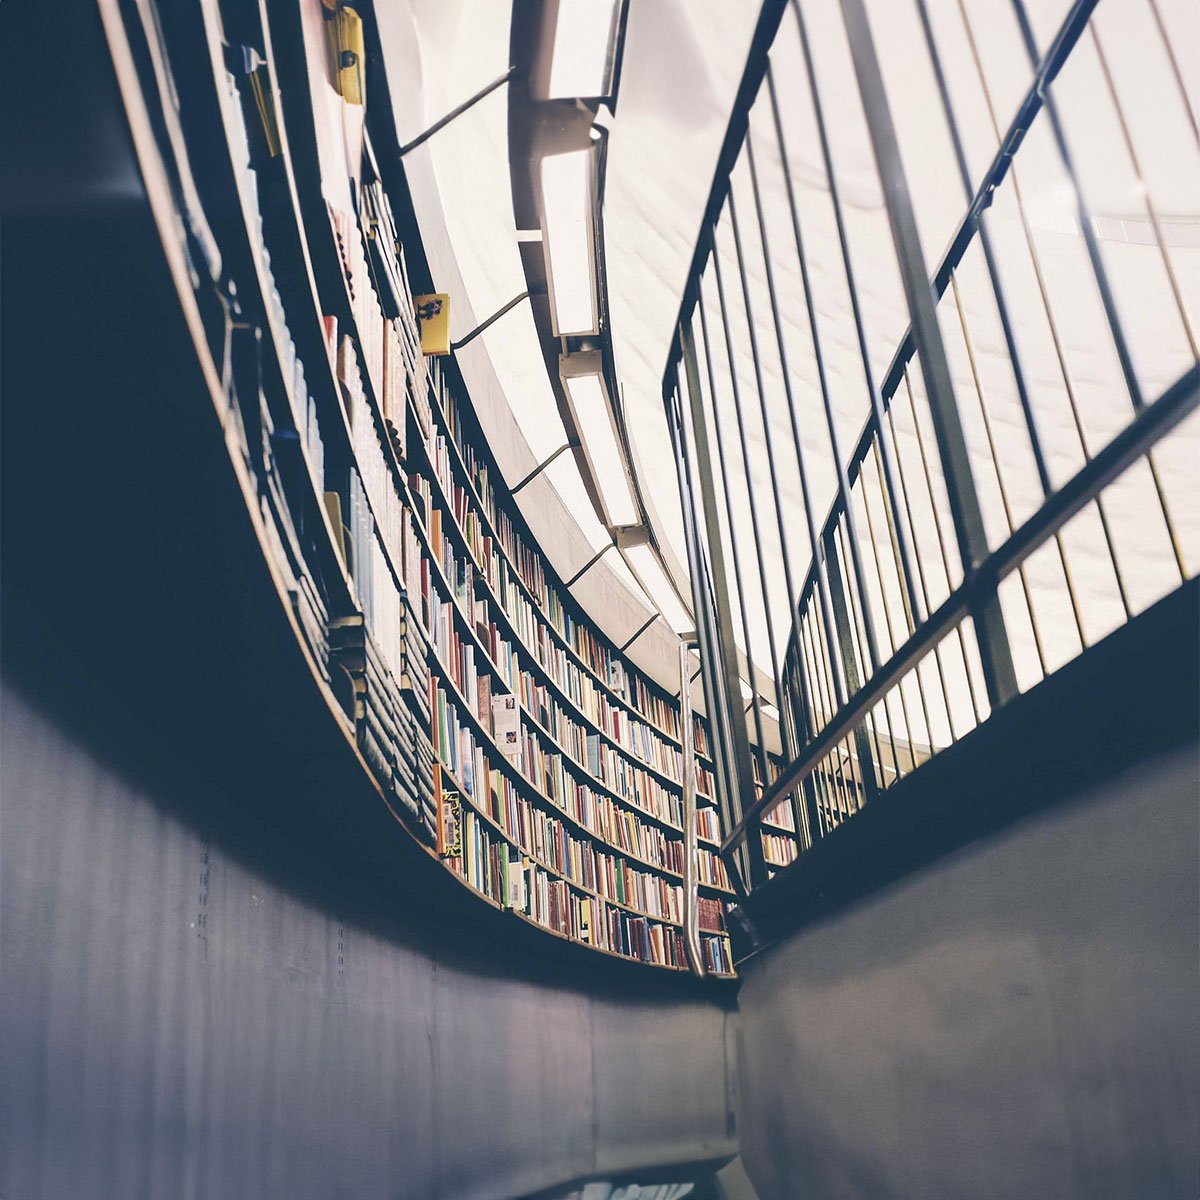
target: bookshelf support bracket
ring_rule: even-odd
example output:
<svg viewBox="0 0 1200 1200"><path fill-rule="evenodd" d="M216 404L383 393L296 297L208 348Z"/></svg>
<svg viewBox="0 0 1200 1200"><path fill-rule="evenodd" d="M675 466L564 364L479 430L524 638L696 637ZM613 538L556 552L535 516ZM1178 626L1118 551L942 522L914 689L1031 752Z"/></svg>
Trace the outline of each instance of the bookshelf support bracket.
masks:
<svg viewBox="0 0 1200 1200"><path fill-rule="evenodd" d="M459 351L524 300L532 296L545 294L543 289L526 289L518 294L460 339L452 342L450 346L451 351Z"/></svg>
<svg viewBox="0 0 1200 1200"><path fill-rule="evenodd" d="M510 497L515 497L524 487L535 479L544 471L559 457L568 450L578 447L581 443L576 439L570 439L557 449L509 490Z"/></svg>
<svg viewBox="0 0 1200 1200"><path fill-rule="evenodd" d="M415 149L501 86L513 78L518 69L514 64L503 74L449 112L420 134L399 149L398 157L402 158Z"/></svg>
<svg viewBox="0 0 1200 1200"><path fill-rule="evenodd" d="M621 653L625 653L631 645L647 631L659 618L662 614L656 611L622 644L618 648Z"/></svg>
<svg viewBox="0 0 1200 1200"><path fill-rule="evenodd" d="M594 566L608 551L616 546L616 541L610 541L592 556L570 579L565 581L565 586L568 590Z"/></svg>

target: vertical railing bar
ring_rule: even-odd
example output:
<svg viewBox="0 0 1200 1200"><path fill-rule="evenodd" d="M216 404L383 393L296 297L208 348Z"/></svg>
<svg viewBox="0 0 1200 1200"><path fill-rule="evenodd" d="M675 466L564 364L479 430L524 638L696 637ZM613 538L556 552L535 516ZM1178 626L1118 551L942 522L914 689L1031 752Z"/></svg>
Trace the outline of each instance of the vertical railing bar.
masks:
<svg viewBox="0 0 1200 1200"><path fill-rule="evenodd" d="M766 624L772 669L778 690L779 662L765 561L762 549L762 536L755 493L748 442L737 375L736 361L721 269L719 252L714 248L712 260L725 343L728 367L749 509ZM717 435L723 439L720 428Z"/></svg>
<svg viewBox="0 0 1200 1200"><path fill-rule="evenodd" d="M1132 405L1136 413L1145 408L1145 403L1095 234L1089 208L1081 186L1054 98L1051 93L1051 82L1047 79L1041 93L1059 155L1075 196L1078 218L1086 250ZM1147 451L1146 458L1170 539L1181 581L1186 581L1186 571L1175 527L1152 453ZM1036 71L1038 67L1037 48L1023 0L1012 0L1026 50Z"/></svg>
<svg viewBox="0 0 1200 1200"><path fill-rule="evenodd" d="M871 450L871 458L878 486L879 496L893 551L893 562L895 562L896 544L893 516L889 507L887 493L883 486L879 463L878 447L880 438L872 439ZM933 747L933 733L922 675L919 664L914 670L920 702L931 752ZM866 480L866 459L860 477L863 481L863 492L864 504L869 510L870 504ZM906 633L911 634L915 629L909 614L909 622Z"/></svg>
<svg viewBox="0 0 1200 1200"><path fill-rule="evenodd" d="M824 616L819 608L814 610L814 615L820 632L817 641L821 649L826 666L826 670L831 674L833 670L832 657L832 648L835 635L833 630L823 625ZM834 787L841 798L840 802L844 815L848 815L849 809L849 798L844 775L840 769L840 759L834 769L833 775Z"/></svg>
<svg viewBox="0 0 1200 1200"><path fill-rule="evenodd" d="M1060 160L1074 194L1077 218L1094 278L1129 395L1135 411L1144 408L1144 400L1112 292L1107 272L1102 260L1090 213L1067 141L1055 100L1051 93L1051 82L1047 79L1041 87L1040 94ZM1040 66L1038 51L1023 0L1011 0L1024 44L1035 74Z"/></svg>
<svg viewBox="0 0 1200 1200"><path fill-rule="evenodd" d="M933 293L921 248L913 209L864 0L840 0L859 89L884 193L884 198L912 324L913 337L923 372L945 475L952 499L952 512L965 570L969 576L988 555L987 541L967 447L959 419L953 385L940 332ZM993 707L999 707L1019 691L998 594L991 590L974 601L973 609L985 682Z"/></svg>
<svg viewBox="0 0 1200 1200"><path fill-rule="evenodd" d="M1195 360L1200 361L1200 350L1195 329L1170 256L1167 250L1157 209L1152 199L1134 142L1094 19L1087 24L1116 114L1138 187L1155 233L1155 237L1188 344Z"/></svg>
<svg viewBox="0 0 1200 1200"><path fill-rule="evenodd" d="M837 544L842 560L846 560L848 556L846 545L848 534L841 521L836 521L830 531ZM857 601L854 593L846 592L850 607L851 627L857 636L862 627L862 619L858 604L862 601ZM893 762L898 774L899 766L895 756L895 740L890 711L885 704L884 711L887 729L887 738L892 749ZM884 760L882 750L877 744L878 759L882 770ZM862 478L861 473L859 477L860 483Z"/></svg>
<svg viewBox="0 0 1200 1200"><path fill-rule="evenodd" d="M801 649L801 660L810 676L810 687L814 688L821 701L827 720L829 712L827 689L827 681L816 653L816 641L812 629L816 620L811 608L809 614L802 618L798 627L799 637L798 644Z"/></svg>
<svg viewBox="0 0 1200 1200"><path fill-rule="evenodd" d="M861 309L829 138L805 19L798 0L790 0L797 24L821 153L832 207L860 356L873 419L877 428L881 427L884 406L871 363L864 318ZM916 608L907 544L903 544L902 549L909 601ZM885 454L886 483L890 491L894 493L894 482L890 455ZM790 202L796 212L790 169L784 171ZM767 72L768 92L773 105L775 101L773 82L768 62ZM785 153L781 126L779 134L781 154ZM845 470L840 457L835 456L840 470ZM872 671L879 665L873 662Z"/></svg>
<svg viewBox="0 0 1200 1200"><path fill-rule="evenodd" d="M810 656L807 650L803 634L804 622L805 617L801 616L795 630L796 638L796 645L795 670L798 674L802 672L809 676L807 687L811 690L815 685L815 677L811 676ZM814 790L814 802L817 806L814 840L824 835L825 830L820 816L819 806L821 802L818 794L822 792L821 784L815 773L809 777L813 780Z"/></svg>
<svg viewBox="0 0 1200 1200"><path fill-rule="evenodd" d="M731 184L728 197L728 211L747 326L748 338L763 429L770 481L776 516L781 556L789 607L789 621L794 622L798 606L779 479L779 472L771 432L770 417L757 337L735 198L735 189ZM749 134L747 130L746 146L749 147ZM764 264L768 260L764 246ZM811 519L811 512L806 505L806 511ZM751 478L747 464L747 479ZM735 369L731 358L731 372Z"/></svg>
<svg viewBox="0 0 1200 1200"><path fill-rule="evenodd" d="M892 509L884 483L881 470L879 449L883 442L884 430L876 430L871 442L870 451L879 488L880 500L892 553L892 561L896 571L897 583L901 598L907 634L915 632L918 616L910 604L907 595L899 558L898 530L901 520L899 510ZM860 472L865 470L865 458Z"/></svg>
<svg viewBox="0 0 1200 1200"><path fill-rule="evenodd" d="M817 647L820 640L819 632L815 629L818 619L815 606L810 609L808 620L803 621L800 628L808 644L808 657L813 664L812 669L827 712L832 716L833 708L829 707L828 680L824 670L823 660L818 656ZM828 804L830 791L830 781L826 780L826 795Z"/></svg>
<svg viewBox="0 0 1200 1200"><path fill-rule="evenodd" d="M841 742L834 746L830 746L829 754L833 756L833 763L834 777L838 781L841 800L841 812L842 820L853 816L858 809L858 805L854 801L854 793L853 780L847 780L846 761L841 752Z"/></svg>
<svg viewBox="0 0 1200 1200"><path fill-rule="evenodd" d="M1147 0L1169 61L1182 104L1193 133L1198 149L1200 149L1200 123L1198 123L1196 114L1192 108L1182 74L1158 7L1157 0Z"/></svg>
<svg viewBox="0 0 1200 1200"><path fill-rule="evenodd" d="M681 640L679 644L680 701L680 722L682 757L681 782L684 830L683 918L686 951L694 973L702 978L707 974L698 926L698 905L696 803L695 751L694 738L690 736L692 714L689 681L689 640Z"/></svg>
<svg viewBox="0 0 1200 1200"><path fill-rule="evenodd" d="M950 566L945 537L935 495L919 417L906 365L903 370L903 379L916 434L918 448L935 528L948 592L953 590L950 574ZM965 676L967 680L976 727L981 721L980 711L969 664L964 633L961 622L956 627Z"/></svg>
<svg viewBox="0 0 1200 1200"><path fill-rule="evenodd" d="M887 630L892 653L896 652L900 645L895 638L884 589L884 581L866 484L865 473L859 475L862 482L863 502L867 520L869 539L884 610ZM914 729L909 713L902 678L897 682L896 691L899 696L900 704L910 750L910 767L915 764L915 750Z"/></svg>
<svg viewBox="0 0 1200 1200"><path fill-rule="evenodd" d="M833 600L833 617L844 670L847 674L847 685L851 695L859 689L860 683L845 596L845 582L842 577L841 565L836 552L827 543L823 550L830 582L830 590ZM868 797L873 797L876 788L873 776L868 784L865 775L864 784ZM860 742L866 735L865 727L858 726L855 732L856 741ZM870 761L869 746L865 755L860 744L860 755Z"/></svg>
<svg viewBox="0 0 1200 1200"><path fill-rule="evenodd" d="M963 336L974 387L985 432L986 439L996 478L1007 528L1010 536L1015 529L1011 505L996 447L992 425L985 398L973 344L962 303L956 272L951 272L950 281L960 327ZM1022 563L1018 569L1019 576L1043 679L1048 673L1046 655L1026 570L1026 564Z"/></svg>
<svg viewBox="0 0 1200 1200"><path fill-rule="evenodd" d="M1157 245L1176 305L1182 326L1194 361L1200 361L1200 350L1195 329L1170 256L1168 252L1159 217L1143 172L1133 139L1095 23L1090 21L1088 26L1134 172L1135 178L1153 228ZM1181 581L1186 581L1187 573L1177 532L1169 512L1152 455L1146 455L1159 495L1167 528Z"/></svg>
<svg viewBox="0 0 1200 1200"><path fill-rule="evenodd" d="M839 701L835 689L835 674L829 650L835 633L825 622L821 606L813 603L810 608L810 635L812 639L814 652L819 655L818 659L824 684L827 692L828 712L831 719L838 710Z"/></svg>
<svg viewBox="0 0 1200 1200"><path fill-rule="evenodd" d="M701 673L714 741L715 780L719 782L717 799L729 829L742 819L741 795L743 760L736 741L736 725L732 722L727 690L725 697L720 695L717 684L725 678L717 619L707 591L699 529L695 508L695 493L683 417L681 385L677 379L673 391L664 390L664 400L681 489L681 505L702 666L707 659L709 669ZM723 857L735 890L745 895L746 887L736 860L739 855L748 864L753 860L749 844L743 843L740 852ZM722 746L726 753L716 753ZM751 886L758 882L751 877Z"/></svg>
<svg viewBox="0 0 1200 1200"><path fill-rule="evenodd" d="M808 847L812 846L819 835L817 831L819 825L814 781L807 779L802 788L802 802L798 806L799 811L803 816L803 827L807 835ZM796 655L790 664L785 665L785 672L795 681L789 685L797 698L802 692L807 693L800 666L801 652L798 642ZM801 827L798 819L797 826L798 840Z"/></svg>
<svg viewBox="0 0 1200 1200"><path fill-rule="evenodd" d="M1024 236L1062 377L1070 411L1085 461L1090 461L1091 455L1079 410L1074 381L1066 356L1065 347L1051 303L1046 279L1022 195L1017 168L1014 160L1009 172ZM973 26L963 0L957 0L957 6L994 133L999 143L1003 139L994 102L984 69ZM1097 495L1095 502L1126 621L1132 617L1132 609L1122 574L1106 509L1102 497Z"/></svg>
<svg viewBox="0 0 1200 1200"><path fill-rule="evenodd" d="M727 467L709 339L703 301L703 283L697 289L697 308L699 312L705 364L709 387L719 464L723 483L724 506L728 524L733 573L738 600L738 607L743 634L757 743L756 754L764 779L766 746L759 691L754 682L753 645L750 634L746 595L743 585L740 557L731 496L731 485Z"/></svg>
<svg viewBox="0 0 1200 1200"><path fill-rule="evenodd" d="M789 205L796 249L813 343L814 361L818 376L840 497L853 533L853 516L847 505L849 485L839 443L833 406L826 375L813 293L786 152L770 66L768 61L766 80ZM822 602L829 613L829 589L820 570L821 545L812 509L807 471L805 467L794 397L787 365L782 324L779 316L756 166L754 161L751 135L748 129L746 141L747 156L758 222L762 238L767 283L772 309L784 383L796 453L807 524L817 570L818 587L823 588ZM878 651L873 625L868 621L867 634L870 668L873 673L879 665ZM857 580L861 587L861 564L856 554L852 561ZM851 693L858 688L846 679L847 689Z"/></svg>
<svg viewBox="0 0 1200 1200"><path fill-rule="evenodd" d="M722 670L725 682L725 703L735 755L740 811L746 795L753 797L753 775L744 717L740 716L739 668L729 605L729 596L714 488L711 454L708 439L691 322L680 326L679 332L699 476L720 643ZM760 841L748 839L749 867L752 888L765 878Z"/></svg>
<svg viewBox="0 0 1200 1200"><path fill-rule="evenodd" d="M819 726L815 721L813 727L819 731L830 720L831 710L826 693L826 679L810 649L804 660L811 678L810 683L814 695L821 705ZM810 601L806 612L802 613L800 620L801 627L806 628L813 620L813 597Z"/></svg>
<svg viewBox="0 0 1200 1200"><path fill-rule="evenodd" d="M887 417L892 436L893 443L897 446L897 463L902 496L909 527L913 530L915 555L922 598L926 612L930 609L927 582L919 548L916 542L916 526L908 489L902 454L899 449L900 444L894 419L895 403L888 406ZM934 651L943 698L943 702L952 744L957 740L951 709L940 643Z"/></svg>
<svg viewBox="0 0 1200 1200"><path fill-rule="evenodd" d="M850 762L852 775L855 779L859 811L866 805L865 781L862 774L863 761L857 751L857 747L848 737L845 744Z"/></svg>

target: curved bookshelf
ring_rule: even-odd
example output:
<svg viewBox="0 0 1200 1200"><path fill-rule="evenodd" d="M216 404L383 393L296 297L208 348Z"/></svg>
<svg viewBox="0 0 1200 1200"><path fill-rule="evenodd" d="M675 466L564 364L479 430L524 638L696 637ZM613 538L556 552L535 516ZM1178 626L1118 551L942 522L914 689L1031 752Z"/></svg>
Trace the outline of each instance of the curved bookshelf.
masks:
<svg viewBox="0 0 1200 1200"><path fill-rule="evenodd" d="M683 840L677 707L592 626L546 562L507 493L461 386L422 356L405 250L424 258L406 190L388 194L370 140L388 133L337 93L325 46L332 16L319 0L243 5L197 0L161 8L156 22L130 4L106 9L131 47L117 71L152 207L242 492L289 626L332 717L394 816L469 892L524 923L600 952L667 970L687 970L681 935ZM733 972L720 898L733 894L714 850L722 833L711 800L698 818L698 874L707 905L701 939L711 972ZM714 793L707 755L697 762L705 793ZM706 748L707 731L699 723L690 736ZM116 62L127 44L109 33Z"/></svg>

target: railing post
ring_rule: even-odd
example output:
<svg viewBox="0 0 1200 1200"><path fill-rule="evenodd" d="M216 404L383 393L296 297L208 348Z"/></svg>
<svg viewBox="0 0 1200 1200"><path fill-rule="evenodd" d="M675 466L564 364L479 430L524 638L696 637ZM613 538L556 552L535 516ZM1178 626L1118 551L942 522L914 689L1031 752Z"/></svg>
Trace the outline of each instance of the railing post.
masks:
<svg viewBox="0 0 1200 1200"><path fill-rule="evenodd" d="M697 848L695 751L694 738L684 735L681 739L684 837L683 906L684 944L693 971L697 976L705 977L706 969L698 926L698 885L696 865ZM684 638L679 645L680 697L680 728L690 734L692 721L689 648L695 643Z"/></svg>
<svg viewBox="0 0 1200 1200"><path fill-rule="evenodd" d="M702 667L686 681L689 688L697 675L701 678L709 719L717 802L725 828L732 828L741 809L735 802L736 788L732 773L733 752L728 735L728 714L723 705L712 663L717 662L715 620L709 598L708 579L700 548L695 518L692 482L684 439L681 403L677 387L663 392L679 483L686 548L691 579L695 622L695 635ZM745 873L738 864L739 851L735 848L722 857L731 873L731 882L740 896L746 894ZM681 728L681 742L691 733Z"/></svg>
<svg viewBox="0 0 1200 1200"><path fill-rule="evenodd" d="M965 578L969 581L988 554L987 539L944 346L938 324L934 296L921 248L914 212L864 0L840 0L858 84L881 184L931 413ZM1017 694L1016 677L998 594L992 586L985 594L975 596L971 605L985 682L991 707L998 707Z"/></svg>
<svg viewBox="0 0 1200 1200"><path fill-rule="evenodd" d="M678 427L671 432L676 437L686 524L690 526L689 555L699 627L700 608L707 607L712 621L711 637L702 639L701 650L715 704L723 710L731 761L725 766L726 795L724 801L726 829L733 828L741 819L742 812L755 798L750 748L738 681L740 677L723 547L718 519L712 456L708 439L694 337L688 321L678 328L690 422L684 419L681 400L677 409ZM766 881L767 875L760 837L746 839L747 869L751 889ZM711 606L707 605L702 583L711 571L712 591ZM700 494L695 494L691 472L693 460ZM689 427L694 458L689 453L687 431ZM697 509L702 510L703 534Z"/></svg>
<svg viewBox="0 0 1200 1200"><path fill-rule="evenodd" d="M828 571L835 629L842 665L845 674L848 696L857 693L862 682L858 670L849 611L846 601L845 586L834 540L831 534L824 540L825 556ZM870 743L864 723L856 726L854 736L864 791L864 803L873 799L878 789Z"/></svg>

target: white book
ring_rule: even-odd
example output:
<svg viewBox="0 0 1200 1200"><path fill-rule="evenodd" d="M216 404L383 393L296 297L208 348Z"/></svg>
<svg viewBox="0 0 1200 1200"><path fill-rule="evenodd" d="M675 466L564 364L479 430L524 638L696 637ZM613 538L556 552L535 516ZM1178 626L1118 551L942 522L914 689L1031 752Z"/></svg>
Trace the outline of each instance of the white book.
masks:
<svg viewBox="0 0 1200 1200"><path fill-rule="evenodd" d="M520 733L520 708L516 697L512 694L492 697L492 709L494 737L502 752L518 769L522 769L522 745Z"/></svg>

